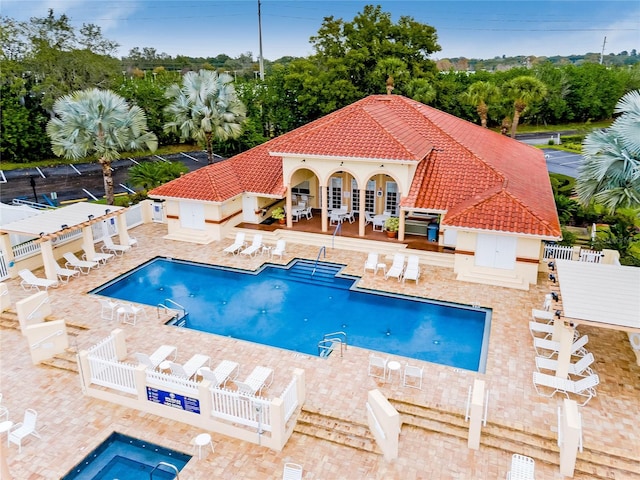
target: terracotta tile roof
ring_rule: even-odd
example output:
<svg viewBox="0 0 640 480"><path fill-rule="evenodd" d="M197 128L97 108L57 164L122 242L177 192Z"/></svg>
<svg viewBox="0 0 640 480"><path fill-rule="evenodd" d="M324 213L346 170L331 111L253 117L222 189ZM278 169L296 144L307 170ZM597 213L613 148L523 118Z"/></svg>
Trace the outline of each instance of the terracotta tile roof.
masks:
<svg viewBox="0 0 640 480"><path fill-rule="evenodd" d="M560 229L543 153L536 149L420 103L398 95L373 95L225 161L200 169L151 191L150 196L186 198L220 202L245 192L282 197L285 192L282 175L281 155L299 155L383 159L387 161L417 162L417 170L409 192L402 200L402 205L409 208L447 211L442 224L454 226L555 237L560 237Z"/></svg>

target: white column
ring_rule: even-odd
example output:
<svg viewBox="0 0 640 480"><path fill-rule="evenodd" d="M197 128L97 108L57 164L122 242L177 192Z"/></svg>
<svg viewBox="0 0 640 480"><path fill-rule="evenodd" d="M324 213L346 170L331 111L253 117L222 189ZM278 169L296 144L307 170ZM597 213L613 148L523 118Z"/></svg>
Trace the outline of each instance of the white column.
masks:
<svg viewBox="0 0 640 480"><path fill-rule="evenodd" d="M288 228L292 228L293 224L292 215L292 198L291 185L289 184L287 185L286 200L286 224Z"/></svg>
<svg viewBox="0 0 640 480"><path fill-rule="evenodd" d="M568 377L568 371L571 358L571 350L573 343L573 330L571 327L563 326L560 341L560 346L558 354L558 363L555 377L566 378Z"/></svg>
<svg viewBox="0 0 640 480"><path fill-rule="evenodd" d="M46 240L40 243L41 249L41 255L43 260L43 264L45 272L45 276L50 280L57 280L57 275L56 271L55 266L56 261L53 254L53 249L52 244L50 240Z"/></svg>
<svg viewBox="0 0 640 480"><path fill-rule="evenodd" d="M365 184L365 188L360 188L359 191L359 232L359 236L364 237L365 235L365 221L366 199L366 182Z"/></svg>
<svg viewBox="0 0 640 480"><path fill-rule="evenodd" d="M126 219L126 214L123 213L117 216L117 220L119 241L120 245L126 246L130 245L130 239L128 233L128 229Z"/></svg>
<svg viewBox="0 0 640 480"><path fill-rule="evenodd" d="M319 187L321 191L321 200L322 205L321 212L321 232L328 232L328 192L326 186L320 185Z"/></svg>
<svg viewBox="0 0 640 480"><path fill-rule="evenodd" d="M91 225L82 228L83 238L83 248L86 255L87 256L87 260L92 261L95 256L95 250L93 234Z"/></svg>

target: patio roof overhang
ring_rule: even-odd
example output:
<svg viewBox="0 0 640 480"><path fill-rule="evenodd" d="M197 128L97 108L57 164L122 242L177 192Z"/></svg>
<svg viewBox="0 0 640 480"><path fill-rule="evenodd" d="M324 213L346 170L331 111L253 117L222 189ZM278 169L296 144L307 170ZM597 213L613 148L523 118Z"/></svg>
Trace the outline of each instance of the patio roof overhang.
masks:
<svg viewBox="0 0 640 480"><path fill-rule="evenodd" d="M564 260L555 260L562 299L563 316L577 324L584 324L626 331L640 332L640 268L634 267Z"/></svg>
<svg viewBox="0 0 640 480"><path fill-rule="evenodd" d="M124 213L127 208L110 205L104 205L81 202L53 210L48 210L40 214L0 226L0 233L13 233L28 236L39 237L43 239L49 239L54 235L84 227Z"/></svg>

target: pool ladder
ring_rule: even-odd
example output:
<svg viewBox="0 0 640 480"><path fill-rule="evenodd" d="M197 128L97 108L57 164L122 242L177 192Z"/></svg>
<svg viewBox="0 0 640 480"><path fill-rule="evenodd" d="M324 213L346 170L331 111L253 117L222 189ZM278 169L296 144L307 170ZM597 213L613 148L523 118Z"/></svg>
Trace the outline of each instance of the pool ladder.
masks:
<svg viewBox="0 0 640 480"><path fill-rule="evenodd" d="M159 462L152 470L149 475L149 479L152 480L154 471L160 467L161 466L165 466L170 468L175 472L175 476L174 478L175 480L179 480L179 471L175 465L169 463L163 462Z"/></svg>
<svg viewBox="0 0 640 480"><path fill-rule="evenodd" d="M318 344L318 353L321 358L327 358L334 349L336 344L340 344L340 356L343 357L343 351L347 349L347 334L343 331L329 333L324 335L322 340Z"/></svg>
<svg viewBox="0 0 640 480"><path fill-rule="evenodd" d="M176 310L168 306L167 304L171 304L176 306L178 309L182 310L182 316L177 318L179 319L185 317L187 314L185 307L176 302L171 299L166 299L165 298L164 303L158 303L157 308L158 318L160 314L160 309L164 309L165 311L169 312L172 310Z"/></svg>

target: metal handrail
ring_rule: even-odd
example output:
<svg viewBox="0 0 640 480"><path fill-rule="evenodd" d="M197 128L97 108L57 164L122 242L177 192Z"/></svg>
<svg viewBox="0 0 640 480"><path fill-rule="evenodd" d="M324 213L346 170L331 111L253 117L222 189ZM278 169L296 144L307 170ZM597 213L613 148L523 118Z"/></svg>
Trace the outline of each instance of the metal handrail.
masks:
<svg viewBox="0 0 640 480"><path fill-rule="evenodd" d="M320 257L320 256L324 251L324 258L326 258L326 247L324 246L322 246L319 251L312 270L311 276L313 276L315 273Z"/></svg>
<svg viewBox="0 0 640 480"><path fill-rule="evenodd" d="M333 332L325 334L322 340L326 340L333 336L343 336L345 340L340 339L344 344L346 349L348 344L346 332L340 331L336 331L338 332Z"/></svg>
<svg viewBox="0 0 640 480"><path fill-rule="evenodd" d="M50 339L51 338L62 335L64 333L63 330L57 330L51 334L39 340L35 343L30 346L32 350L40 347L45 341Z"/></svg>
<svg viewBox="0 0 640 480"><path fill-rule="evenodd" d="M165 462L159 462L151 471L149 475L149 479L151 480L153 476L153 472L161 466L161 465L169 467L173 469L175 473L175 479L179 480L179 471L175 465Z"/></svg>
<svg viewBox="0 0 640 480"><path fill-rule="evenodd" d="M49 302L50 298L47 296L39 303L27 317L28 321L29 320L33 319L34 314L39 310L42 305Z"/></svg>

